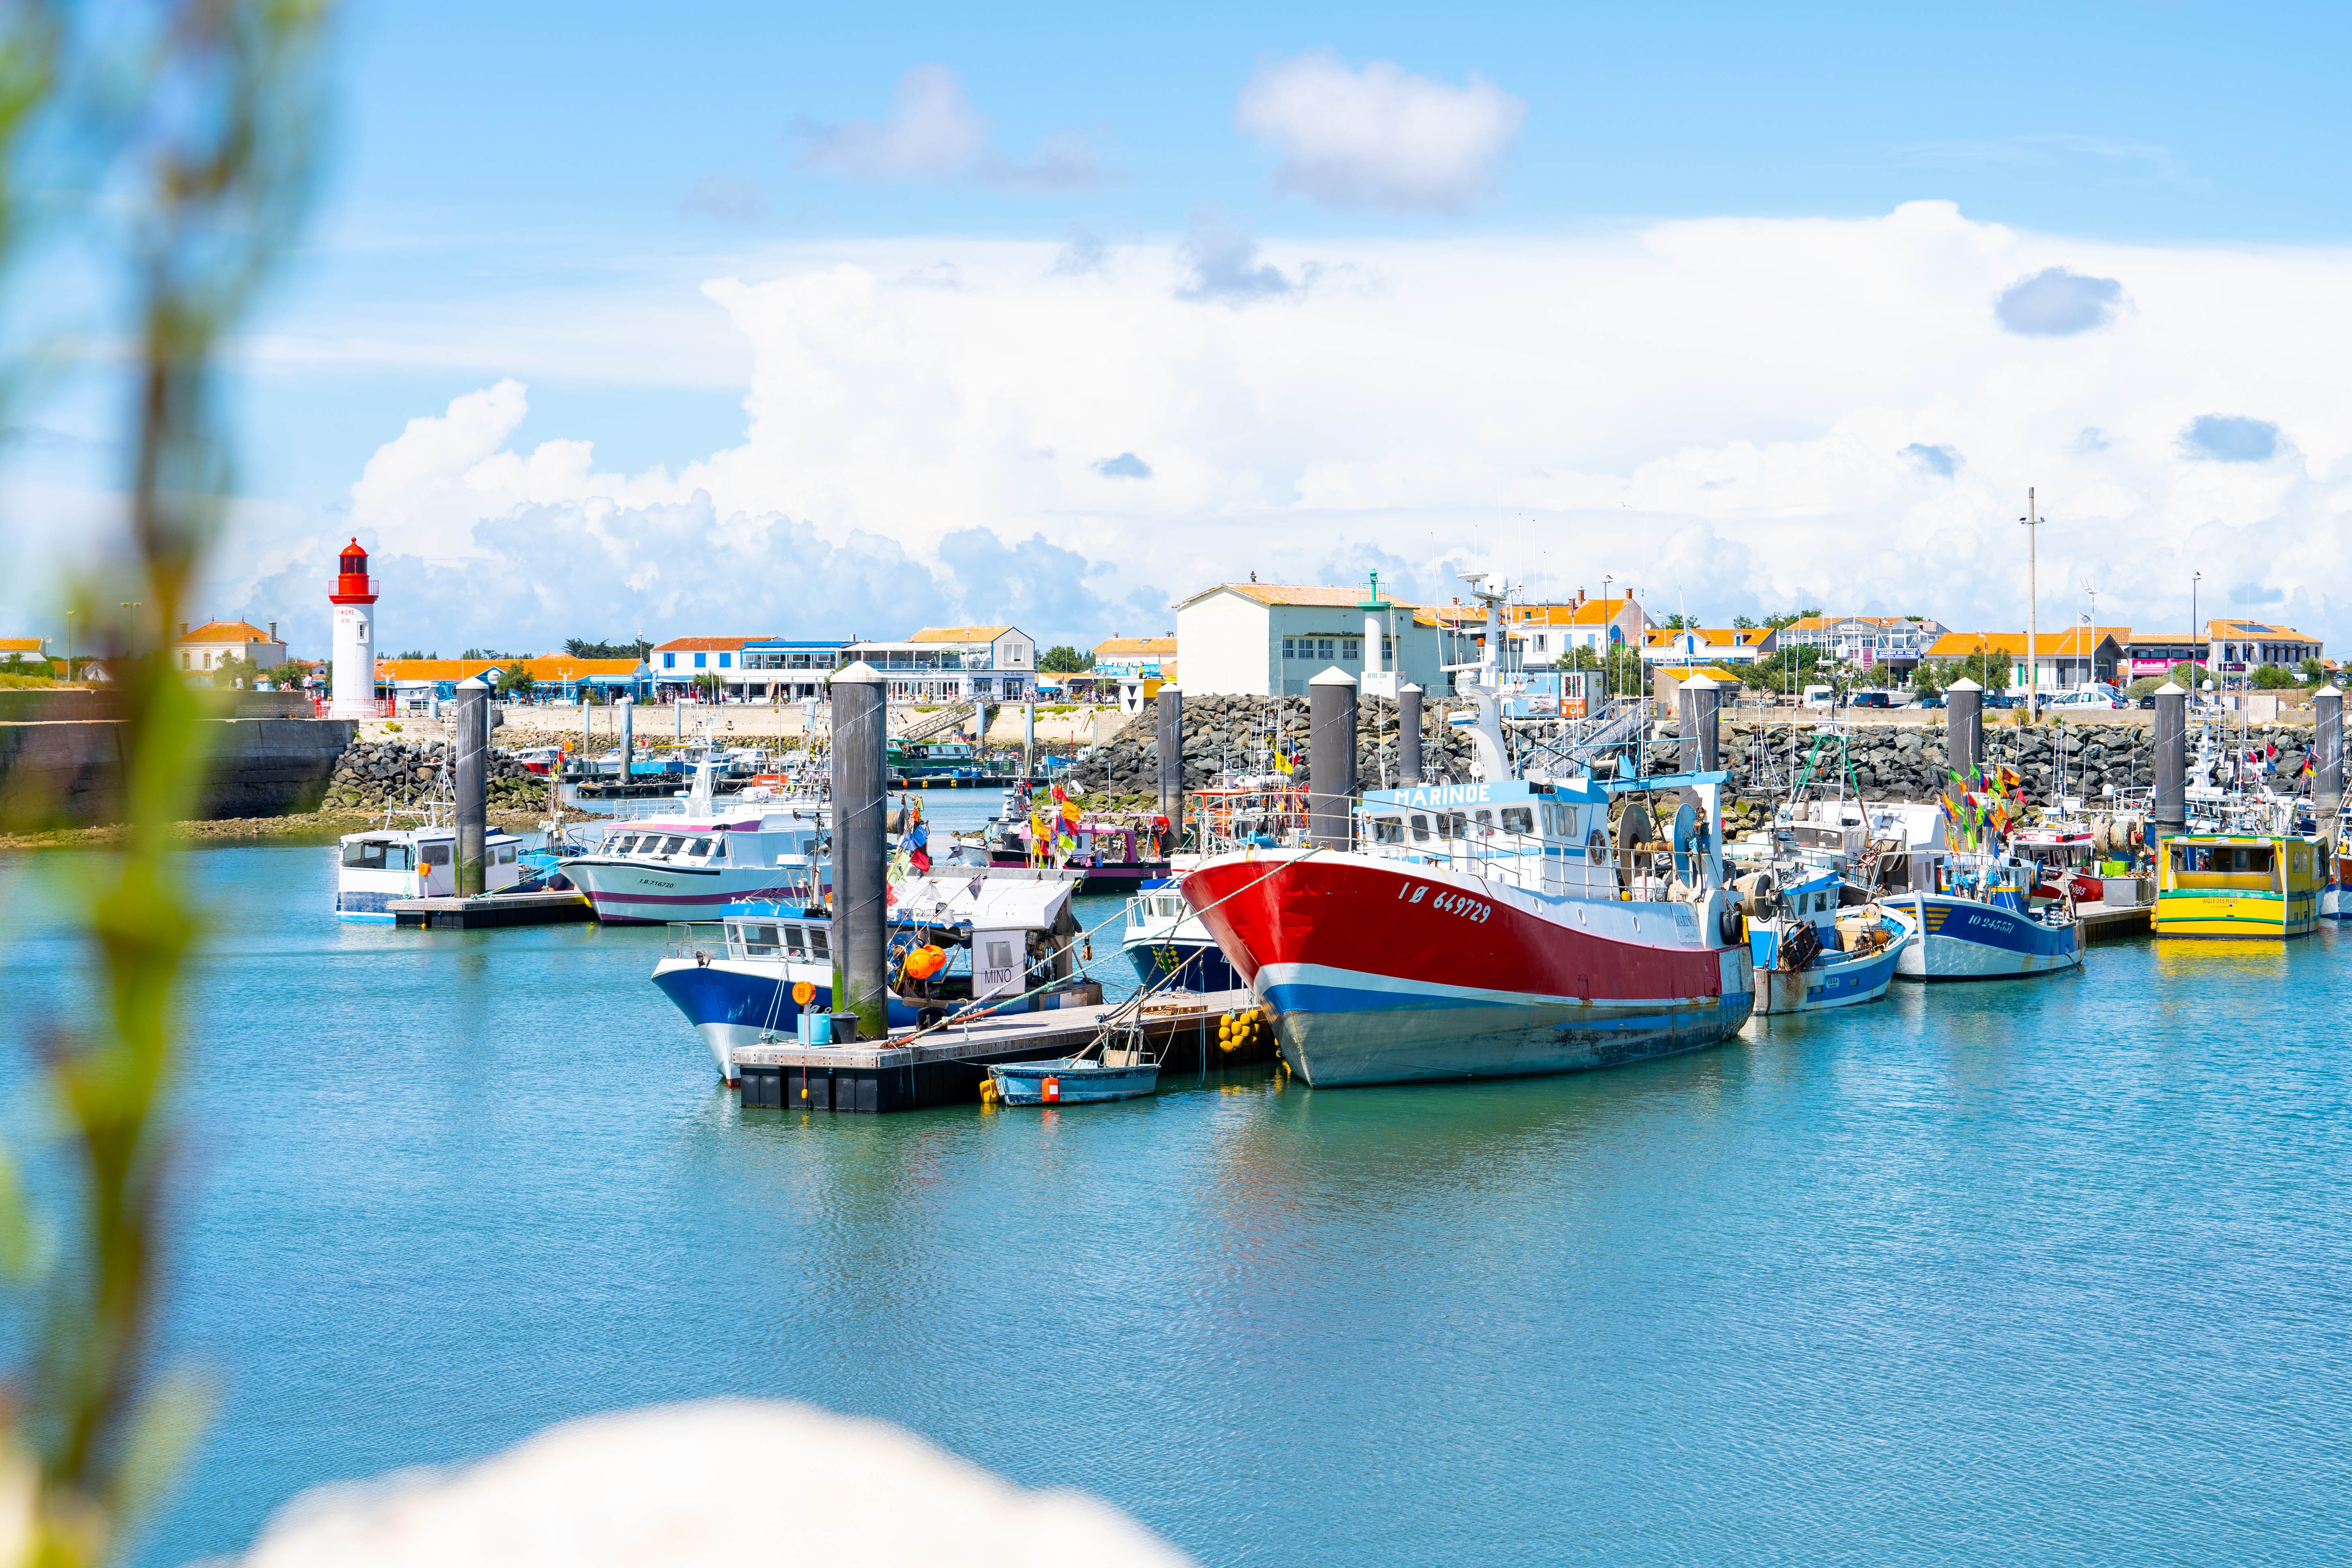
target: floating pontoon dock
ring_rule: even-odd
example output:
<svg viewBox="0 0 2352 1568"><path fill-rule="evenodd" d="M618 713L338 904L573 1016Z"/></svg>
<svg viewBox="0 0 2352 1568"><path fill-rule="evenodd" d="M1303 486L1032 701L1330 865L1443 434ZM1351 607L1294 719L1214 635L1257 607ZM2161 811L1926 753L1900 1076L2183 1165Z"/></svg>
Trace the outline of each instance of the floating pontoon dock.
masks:
<svg viewBox="0 0 2352 1568"><path fill-rule="evenodd" d="M503 893L467 897L448 896L391 901L388 906L398 926L443 930L469 930L535 925L593 922L595 918L593 908L586 897L574 889L558 892Z"/></svg>
<svg viewBox="0 0 2352 1568"><path fill-rule="evenodd" d="M887 1112L977 1101L989 1064L1035 1060L1075 1054L1095 1039L1113 1005L1061 1008L988 1017L913 1037L910 1031L881 1042L809 1047L789 1041L740 1048L733 1053L742 1107L857 1112ZM1276 1056L1269 1031L1255 1030L1231 1053L1218 1048L1217 1020L1225 1013L1255 1008L1255 998L1246 989L1224 992L1166 994L1150 1002L1141 1021L1147 1040L1163 1051L1161 1084L1173 1086L1210 1069L1267 1063Z"/></svg>

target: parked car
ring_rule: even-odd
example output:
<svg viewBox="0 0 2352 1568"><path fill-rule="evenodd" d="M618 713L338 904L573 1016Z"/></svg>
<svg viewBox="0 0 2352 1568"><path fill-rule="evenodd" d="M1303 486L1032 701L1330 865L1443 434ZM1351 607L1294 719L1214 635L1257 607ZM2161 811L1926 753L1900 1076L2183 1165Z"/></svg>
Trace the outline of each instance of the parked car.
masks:
<svg viewBox="0 0 2352 1568"><path fill-rule="evenodd" d="M2001 709L2014 709L2021 700L2008 693L1987 690L1981 694L1980 708L1987 710Z"/></svg>
<svg viewBox="0 0 2352 1568"><path fill-rule="evenodd" d="M1943 709L1947 707L1947 700L1941 692L1932 692L1914 696L1906 706L1918 709Z"/></svg>
<svg viewBox="0 0 2352 1568"><path fill-rule="evenodd" d="M1835 689L1831 685L1816 684L1804 687L1801 704L1803 708L1817 710L1831 710L1836 706Z"/></svg>
<svg viewBox="0 0 2352 1568"><path fill-rule="evenodd" d="M1848 695L1847 705L1852 708L1890 709L1895 706L1893 694L1885 689L1872 689L1853 691Z"/></svg>
<svg viewBox="0 0 2352 1568"><path fill-rule="evenodd" d="M2128 707L2129 703L2115 687L2105 683L2093 682L2051 698L2045 705L2053 709L2113 710Z"/></svg>

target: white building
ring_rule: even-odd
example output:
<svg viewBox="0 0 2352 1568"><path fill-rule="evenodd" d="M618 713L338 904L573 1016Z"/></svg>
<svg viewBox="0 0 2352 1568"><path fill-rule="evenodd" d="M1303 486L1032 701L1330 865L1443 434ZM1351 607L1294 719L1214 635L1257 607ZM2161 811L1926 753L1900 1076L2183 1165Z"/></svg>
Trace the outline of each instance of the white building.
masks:
<svg viewBox="0 0 2352 1568"><path fill-rule="evenodd" d="M1021 701L1035 694L1034 640L1013 626L925 627L900 642L856 642L842 653L844 662L862 660L886 678L888 700L895 702L952 703L982 699L991 701Z"/></svg>
<svg viewBox="0 0 2352 1568"><path fill-rule="evenodd" d="M1309 679L1333 665L1358 678L1367 695L1392 695L1398 682L1412 682L1434 698L1452 689L1444 664L1475 659L1475 647L1464 640L1465 653L1449 660L1437 616L1424 607L1379 598L1376 583L1370 589L1252 583L1220 583L1175 605L1182 689L1203 695L1306 695Z"/></svg>
<svg viewBox="0 0 2352 1568"><path fill-rule="evenodd" d="M181 625L179 637L171 644L171 658L175 668L187 675L204 675L232 660L244 659L265 670L286 663L288 646L277 637L274 621L267 631L241 621L209 622L192 629L185 622Z"/></svg>

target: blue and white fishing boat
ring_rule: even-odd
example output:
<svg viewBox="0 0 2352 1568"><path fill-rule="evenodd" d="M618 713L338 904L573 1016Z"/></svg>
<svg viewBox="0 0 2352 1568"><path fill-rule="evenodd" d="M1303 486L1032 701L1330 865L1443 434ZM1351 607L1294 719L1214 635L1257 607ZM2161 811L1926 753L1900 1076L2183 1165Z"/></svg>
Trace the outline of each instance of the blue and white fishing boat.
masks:
<svg viewBox="0 0 2352 1568"><path fill-rule="evenodd" d="M2083 963L2086 934L2064 899L2037 907L2032 896L2037 868L2005 854L1951 851L1934 859L1931 889L1885 897L1881 901L1906 913L1917 924L1917 938L1900 952L1897 976L1916 981L1974 980L2028 977L2077 967Z"/></svg>
<svg viewBox="0 0 2352 1568"><path fill-rule="evenodd" d="M1900 954L1915 941L1917 928L1910 917L1881 902L1841 907L1846 885L1834 871L1799 869L1790 881L1769 890L1760 882L1748 892L1753 902L1760 896L1769 912L1749 919L1748 930L1759 1014L1781 1015L1855 1005L1882 999L1895 975Z"/></svg>
<svg viewBox="0 0 2352 1568"><path fill-rule="evenodd" d="M1129 900L1121 950L1146 990L1171 987L1203 992L1228 991L1242 984L1216 942L1185 901L1174 879L1144 880L1137 896Z"/></svg>
<svg viewBox="0 0 2352 1568"><path fill-rule="evenodd" d="M987 1012L1024 1006L1034 984L1069 973L1076 927L1067 907L1076 879L973 875L965 879L922 878L891 886L890 983L886 991L887 1023L894 1030L931 1026L976 1007ZM728 906L719 922L677 922L651 977L707 1045L722 1077L735 1082L731 1053L738 1047L782 1042L799 1037L801 1014L832 1010L835 966L830 914L818 903L747 900ZM911 955L929 947L947 958L946 967L920 980ZM806 1002L795 1001L798 985L809 987Z"/></svg>

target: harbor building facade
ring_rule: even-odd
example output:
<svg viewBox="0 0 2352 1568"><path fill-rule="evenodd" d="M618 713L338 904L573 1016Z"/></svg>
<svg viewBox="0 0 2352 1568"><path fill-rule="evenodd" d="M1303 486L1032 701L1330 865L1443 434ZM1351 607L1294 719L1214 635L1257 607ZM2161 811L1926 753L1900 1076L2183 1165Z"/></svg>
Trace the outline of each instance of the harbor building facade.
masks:
<svg viewBox="0 0 2352 1568"><path fill-rule="evenodd" d="M862 661L884 676L889 701L955 704L982 699L992 702L1026 700L1035 696L1035 642L1014 626L924 627L900 642L856 641L846 646L845 663Z"/></svg>
<svg viewBox="0 0 2352 1568"><path fill-rule="evenodd" d="M756 637L681 637L655 646L648 658L660 698L671 698L690 691L698 678L708 674L731 685L740 669L742 651L747 645L766 640Z"/></svg>
<svg viewBox="0 0 2352 1568"><path fill-rule="evenodd" d="M1771 628L1653 627L1647 632L1639 652L1643 664L1655 668L1695 670L1704 667L1721 668L1754 664L1778 651L1778 633Z"/></svg>
<svg viewBox="0 0 2352 1568"><path fill-rule="evenodd" d="M1376 597L1376 587L1263 584L1253 582L1218 584L1176 604L1176 635L1184 690L1203 695L1304 696L1313 677L1334 666L1364 681L1368 676L1386 677L1370 686L1412 682L1434 695L1451 690L1445 658L1446 638L1433 609ZM1378 647L1367 644L1367 619L1380 626Z"/></svg>
<svg viewBox="0 0 2352 1568"><path fill-rule="evenodd" d="M2172 669L2182 663L2207 664L2207 640L2201 632L2161 633L2126 631L2117 636L2122 656L2118 673L2127 680L2168 675Z"/></svg>
<svg viewBox="0 0 2352 1568"><path fill-rule="evenodd" d="M2288 626L2239 618L2215 618L2207 622L2206 645L2214 657L2208 667L2227 674L2246 674L2263 667L2298 668L2307 659L2324 658L2323 642Z"/></svg>
<svg viewBox="0 0 2352 1568"><path fill-rule="evenodd" d="M232 660L245 659L263 669L274 668L287 662L288 646L277 636L275 621L265 630L240 620L207 622L192 629L186 622L180 625L180 635L170 644L170 658L173 668L187 675L204 675Z"/></svg>
<svg viewBox="0 0 2352 1568"><path fill-rule="evenodd" d="M1946 633L1927 650L1927 662L1947 669L1980 652L2002 658L2010 668L2011 687L2021 690L2030 685L2040 693L2063 692L2095 681L2115 685L2127 666L2122 645L2132 636L2128 627L2095 627L2077 625L2039 633L2033 639L2033 677L2028 679L2028 633Z"/></svg>
<svg viewBox="0 0 2352 1568"><path fill-rule="evenodd" d="M1843 661L1866 670L1891 666L1895 675L1906 679L1949 632L1942 622L1922 616L1814 616L1798 619L1778 632L1777 649L1784 651L1813 647L1826 658Z"/></svg>
<svg viewBox="0 0 2352 1568"><path fill-rule="evenodd" d="M834 671L851 662L847 653L853 640L763 638L746 641L740 649L736 668L721 675L728 682L728 695L739 700L795 700L825 696L825 684Z"/></svg>
<svg viewBox="0 0 2352 1568"><path fill-rule="evenodd" d="M1097 701L1114 697L1123 713L1139 713L1162 685L1176 680L1179 665L1177 638L1171 635L1158 637L1113 637L1095 646L1089 675ZM1078 679L1071 677L1069 684L1075 689Z"/></svg>
<svg viewBox="0 0 2352 1568"><path fill-rule="evenodd" d="M533 696L557 700L609 703L626 696L636 701L649 701L656 696L652 668L646 662L626 658L606 659L551 655L520 658L383 659L376 660L375 689L400 712L425 710L435 701L455 701L458 684L477 677L495 689L517 671L530 675Z"/></svg>
<svg viewBox="0 0 2352 1568"><path fill-rule="evenodd" d="M1654 626L1641 605L1629 595L1591 599L1580 588L1571 601L1509 605L1504 614L1511 659L1523 668L1550 666L1581 649L1600 658L1615 647L1642 647ZM1465 624L1483 623L1483 614L1475 606L1462 606ZM1483 649L1483 630L1476 638Z"/></svg>

